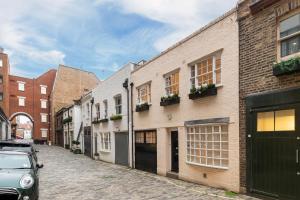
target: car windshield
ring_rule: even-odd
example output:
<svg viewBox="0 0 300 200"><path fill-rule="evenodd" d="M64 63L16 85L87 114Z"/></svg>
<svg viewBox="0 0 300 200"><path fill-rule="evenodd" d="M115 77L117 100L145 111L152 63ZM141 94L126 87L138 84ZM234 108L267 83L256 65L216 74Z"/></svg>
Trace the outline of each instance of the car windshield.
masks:
<svg viewBox="0 0 300 200"><path fill-rule="evenodd" d="M31 152L31 147L21 147L15 146L17 147L3 147L2 150L12 150L26 152Z"/></svg>
<svg viewBox="0 0 300 200"><path fill-rule="evenodd" d="M0 169L30 169L31 167L31 163L29 158L27 155L23 155L5 154L0 154Z"/></svg>

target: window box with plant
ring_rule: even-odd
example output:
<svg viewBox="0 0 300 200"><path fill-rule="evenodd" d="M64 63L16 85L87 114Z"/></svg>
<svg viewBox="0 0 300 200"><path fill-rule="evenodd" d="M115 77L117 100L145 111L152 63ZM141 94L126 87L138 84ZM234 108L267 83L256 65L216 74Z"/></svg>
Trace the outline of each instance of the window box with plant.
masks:
<svg viewBox="0 0 300 200"><path fill-rule="evenodd" d="M274 63L273 66L273 75L276 76L291 74L300 71L300 57L295 57L297 58L292 58L288 60L279 62L280 63Z"/></svg>
<svg viewBox="0 0 300 200"><path fill-rule="evenodd" d="M99 122L101 123L105 123L109 121L108 118L102 118L104 119L100 119Z"/></svg>
<svg viewBox="0 0 300 200"><path fill-rule="evenodd" d="M167 106L177 104L181 103L180 102L180 97L176 94L172 95L170 95L162 97L161 98L160 106Z"/></svg>
<svg viewBox="0 0 300 200"><path fill-rule="evenodd" d="M118 114L111 116L110 119L111 121L115 121L120 120L122 119L122 115Z"/></svg>
<svg viewBox="0 0 300 200"><path fill-rule="evenodd" d="M94 118L93 119L92 124L99 124L100 122L100 118L96 117Z"/></svg>
<svg viewBox="0 0 300 200"><path fill-rule="evenodd" d="M136 112L141 112L149 110L150 105L148 104L150 103L146 102L144 103L138 103L136 106Z"/></svg>
<svg viewBox="0 0 300 200"><path fill-rule="evenodd" d="M196 100L194 99L204 98L204 97L217 95L217 89L215 85L216 84L204 84L196 88L195 87L191 88L189 96L189 99Z"/></svg>
<svg viewBox="0 0 300 200"><path fill-rule="evenodd" d="M72 122L72 117L67 117L69 118L65 118L63 121L63 125L64 124L71 122Z"/></svg>

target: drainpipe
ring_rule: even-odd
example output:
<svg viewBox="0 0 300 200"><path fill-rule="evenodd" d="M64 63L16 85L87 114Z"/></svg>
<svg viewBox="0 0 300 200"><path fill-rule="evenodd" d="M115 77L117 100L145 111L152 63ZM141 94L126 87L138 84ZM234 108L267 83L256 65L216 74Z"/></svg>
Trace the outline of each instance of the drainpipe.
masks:
<svg viewBox="0 0 300 200"><path fill-rule="evenodd" d="M123 84L123 86L126 90L127 94L127 122L128 138L128 153L130 152L129 145L130 141L129 136L130 123L129 116L129 95L128 82L128 78L126 79L125 80Z"/></svg>
<svg viewBox="0 0 300 200"><path fill-rule="evenodd" d="M91 121L90 119L91 125L90 123L91 131L91 141L92 139L91 144L91 155L92 153L91 157L94 158L93 153L93 149L94 139L93 128L92 123L93 109L94 99L93 96L90 102L91 104Z"/></svg>
<svg viewBox="0 0 300 200"><path fill-rule="evenodd" d="M134 139L134 132L133 127L134 129L133 116L133 88L134 84L132 81L130 84L130 88L131 104L131 149L132 147L131 151L132 155L131 154L132 158L131 160L132 162L132 168L134 168L134 153L133 149Z"/></svg>

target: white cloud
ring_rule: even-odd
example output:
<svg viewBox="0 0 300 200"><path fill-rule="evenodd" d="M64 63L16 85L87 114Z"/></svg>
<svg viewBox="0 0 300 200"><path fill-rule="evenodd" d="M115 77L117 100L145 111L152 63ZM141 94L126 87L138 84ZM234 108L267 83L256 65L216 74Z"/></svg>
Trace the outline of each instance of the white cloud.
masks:
<svg viewBox="0 0 300 200"><path fill-rule="evenodd" d="M234 7L236 3L236 0L228 0L224 1L216 0L188 0L186 1L180 0L115 0L95 0L99 5L112 4L116 6L119 6L124 13L132 13L140 15L149 19L163 23L172 27L174 31L167 35L161 36L154 44L155 48L160 51L161 51L203 26L213 19Z"/></svg>

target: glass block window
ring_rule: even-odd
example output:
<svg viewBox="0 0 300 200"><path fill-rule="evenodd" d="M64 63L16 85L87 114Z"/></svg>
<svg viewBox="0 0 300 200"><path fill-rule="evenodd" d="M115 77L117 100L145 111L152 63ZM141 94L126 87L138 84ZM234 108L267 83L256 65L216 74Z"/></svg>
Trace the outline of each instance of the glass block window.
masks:
<svg viewBox="0 0 300 200"><path fill-rule="evenodd" d="M228 124L223 124L221 125L199 125L195 126L187 127L187 163L203 166L216 168L220 168L227 169L229 161L228 160L229 153L228 152Z"/></svg>

